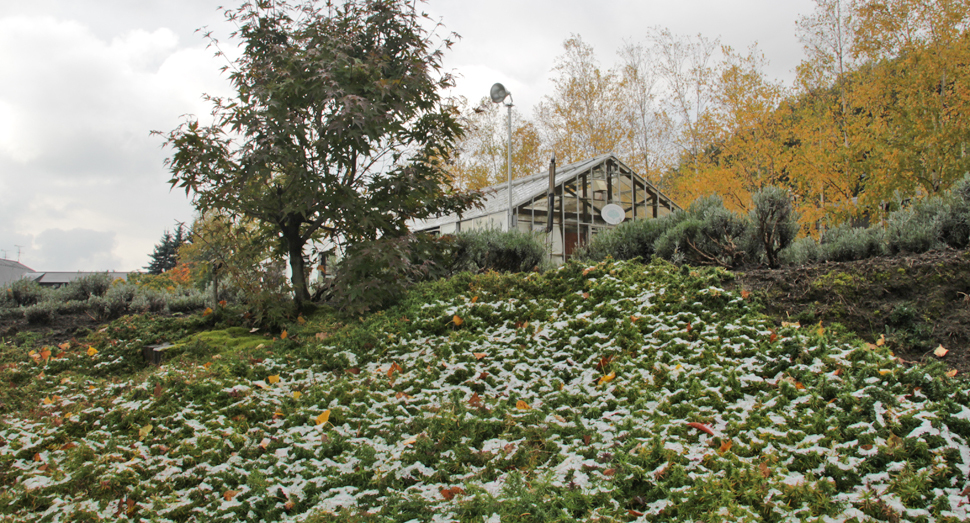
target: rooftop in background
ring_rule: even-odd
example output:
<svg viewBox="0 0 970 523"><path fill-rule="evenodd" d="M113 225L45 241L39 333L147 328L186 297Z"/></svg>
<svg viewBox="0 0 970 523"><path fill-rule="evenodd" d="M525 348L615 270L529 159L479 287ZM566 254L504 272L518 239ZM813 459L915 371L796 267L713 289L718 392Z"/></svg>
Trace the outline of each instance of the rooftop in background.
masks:
<svg viewBox="0 0 970 523"><path fill-rule="evenodd" d="M10 283L19 279L25 274L34 272L34 270L17 261L0 258L0 286L5 286Z"/></svg>
<svg viewBox="0 0 970 523"><path fill-rule="evenodd" d="M127 280L129 272L97 271L83 272L79 271L77 272L30 272L23 275L22 278L32 280L43 286L59 287L67 284L75 280L98 274L107 274L112 280L119 279Z"/></svg>

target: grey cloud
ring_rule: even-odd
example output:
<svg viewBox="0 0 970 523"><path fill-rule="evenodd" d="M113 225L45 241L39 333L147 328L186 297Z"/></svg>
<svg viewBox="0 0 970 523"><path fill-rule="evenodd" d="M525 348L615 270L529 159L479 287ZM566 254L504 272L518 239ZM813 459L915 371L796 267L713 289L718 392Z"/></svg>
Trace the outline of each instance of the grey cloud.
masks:
<svg viewBox="0 0 970 523"><path fill-rule="evenodd" d="M115 232L98 231L87 229L73 229L69 230L49 229L39 234L36 239L36 254L31 252L32 268L39 271L91 271L120 270L121 259L112 252L116 245Z"/></svg>

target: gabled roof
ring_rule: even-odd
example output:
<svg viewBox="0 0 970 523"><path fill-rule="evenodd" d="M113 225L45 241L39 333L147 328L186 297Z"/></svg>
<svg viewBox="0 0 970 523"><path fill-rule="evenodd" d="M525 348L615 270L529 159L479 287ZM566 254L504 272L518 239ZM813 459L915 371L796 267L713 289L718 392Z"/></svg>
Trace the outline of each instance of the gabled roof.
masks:
<svg viewBox="0 0 970 523"><path fill-rule="evenodd" d="M455 214L414 221L411 228L416 231L431 229L449 223L504 212L508 209L508 200L507 183L502 183L481 189L485 195L481 200L482 208L474 208L459 216ZM515 208L531 201L538 196L545 195L548 189L548 172L541 172L536 174L512 180L512 207ZM609 160L619 163L631 172L634 172L612 152L556 168L555 183L556 187L595 167ZM659 190L650 185L651 188L661 194ZM669 198L663 195L665 199L672 202Z"/></svg>
<svg viewBox="0 0 970 523"><path fill-rule="evenodd" d="M42 285L60 285L69 283L75 280L94 275L101 274L107 274L112 280L117 279L122 279L127 280L129 273L125 272L102 271L100 272L69 272L64 271L60 272L31 272L23 275L23 279L28 279L36 282Z"/></svg>
<svg viewBox="0 0 970 523"><path fill-rule="evenodd" d="M27 272L33 272L33 269L26 266L17 261L4 259L0 259L0 267L4 268L11 269L21 270Z"/></svg>

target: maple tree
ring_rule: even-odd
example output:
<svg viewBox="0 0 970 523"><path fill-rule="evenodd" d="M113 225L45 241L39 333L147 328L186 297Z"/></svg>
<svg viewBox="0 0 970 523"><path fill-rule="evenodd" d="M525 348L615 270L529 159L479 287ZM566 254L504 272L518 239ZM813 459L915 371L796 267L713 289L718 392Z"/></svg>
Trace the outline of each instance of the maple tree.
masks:
<svg viewBox="0 0 970 523"><path fill-rule="evenodd" d="M455 109L443 101L438 92L454 84L451 75L442 71L441 58L451 39L439 40L412 3L401 0L352 0L338 4L307 1L258 0L224 12L239 29L231 36L241 44L242 54L226 68L235 96L211 98L214 120L209 126L191 119L166 135L166 144L175 152L167 162L172 174L171 185L184 188L201 211L215 210L256 221L273 243L275 256L288 258L295 300L300 303L310 299L306 276L305 246L314 240L365 240L405 234L407 220L463 210L473 203L474 197L452 191L446 181L445 161L463 132Z"/></svg>

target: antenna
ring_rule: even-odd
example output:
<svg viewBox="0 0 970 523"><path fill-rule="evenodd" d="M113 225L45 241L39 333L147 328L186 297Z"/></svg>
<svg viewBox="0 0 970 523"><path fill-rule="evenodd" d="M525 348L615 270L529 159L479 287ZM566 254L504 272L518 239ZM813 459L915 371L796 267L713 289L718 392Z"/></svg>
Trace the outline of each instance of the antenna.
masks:
<svg viewBox="0 0 970 523"><path fill-rule="evenodd" d="M20 262L21 248L24 246L16 245L14 246L17 247L17 261L18 263Z"/></svg>

